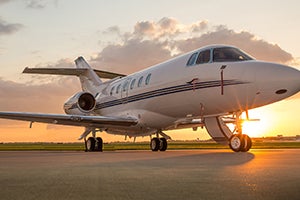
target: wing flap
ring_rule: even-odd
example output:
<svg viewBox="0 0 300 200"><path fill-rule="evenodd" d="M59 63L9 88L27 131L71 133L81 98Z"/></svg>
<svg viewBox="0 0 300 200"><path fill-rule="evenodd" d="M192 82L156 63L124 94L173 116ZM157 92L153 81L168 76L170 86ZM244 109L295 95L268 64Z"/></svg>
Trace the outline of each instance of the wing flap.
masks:
<svg viewBox="0 0 300 200"><path fill-rule="evenodd" d="M68 75L77 76L84 75L88 69L82 68L32 68L26 67L23 71L23 73L34 74L40 74L59 75ZM122 74L105 71L101 70L97 70L93 69L97 75L101 78L108 79L112 79L118 77L123 77L127 75Z"/></svg>
<svg viewBox="0 0 300 200"><path fill-rule="evenodd" d="M93 127L100 128L110 126L132 126L137 124L138 123L136 119L130 118L113 117L101 116L89 116L75 115L53 114L30 113L16 112L0 112L0 118L15 120L20 120L24 121L37 122L62 125L78 126L89 127Z"/></svg>

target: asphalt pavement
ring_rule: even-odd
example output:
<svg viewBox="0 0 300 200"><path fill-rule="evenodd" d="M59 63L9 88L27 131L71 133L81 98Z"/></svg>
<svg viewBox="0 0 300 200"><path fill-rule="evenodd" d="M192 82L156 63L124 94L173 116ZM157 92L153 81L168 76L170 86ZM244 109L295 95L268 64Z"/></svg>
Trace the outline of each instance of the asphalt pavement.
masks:
<svg viewBox="0 0 300 200"><path fill-rule="evenodd" d="M123 199L151 199L156 200L173 199L237 199L250 200L287 199L300 199L300 149L281 149L279 150L252 150L246 153L234 153L229 150L175 150L163 152L139 151L83 152L56 152L34 151L12 152L0 152L0 199L84 199Z"/></svg>

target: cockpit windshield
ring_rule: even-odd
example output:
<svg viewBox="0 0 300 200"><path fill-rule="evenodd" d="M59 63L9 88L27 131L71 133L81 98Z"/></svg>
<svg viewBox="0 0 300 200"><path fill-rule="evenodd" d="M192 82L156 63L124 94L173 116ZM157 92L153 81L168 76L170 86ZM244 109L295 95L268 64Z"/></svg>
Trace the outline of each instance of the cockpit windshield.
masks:
<svg viewBox="0 0 300 200"><path fill-rule="evenodd" d="M213 62L235 62L240 61L253 60L253 58L248 55L240 50L236 48L230 47L220 47L222 48L217 48L213 49Z"/></svg>

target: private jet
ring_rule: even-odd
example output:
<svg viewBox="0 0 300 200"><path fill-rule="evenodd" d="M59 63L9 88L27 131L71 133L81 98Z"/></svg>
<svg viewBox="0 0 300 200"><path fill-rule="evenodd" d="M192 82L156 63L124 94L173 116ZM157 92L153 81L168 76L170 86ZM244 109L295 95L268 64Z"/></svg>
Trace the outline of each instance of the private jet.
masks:
<svg viewBox="0 0 300 200"><path fill-rule="evenodd" d="M235 46L224 45L210 45L198 49L135 73L128 75L105 71L92 69L82 56L75 60L76 68L25 68L23 73L38 74L65 75L76 76L80 79L82 90L71 97L64 105L65 114L54 114L11 112L0 112L0 118L29 121L31 127L33 122L37 122L63 125L80 126L86 128L79 138L84 140L86 151L103 151L103 141L101 137L97 137L97 132L104 132L129 137L150 136L150 150L155 151L167 151L168 141L172 138L164 132L170 130L186 128L191 128L195 131L199 128L205 128L209 134L217 143L226 144L235 152L248 152L252 145L251 138L242 132L242 124L244 120L241 116L245 111L248 120L248 110L267 105L282 100L299 92L300 88L300 72L296 69L285 65L255 60L255 59ZM234 124L235 128L229 128L228 123Z"/></svg>

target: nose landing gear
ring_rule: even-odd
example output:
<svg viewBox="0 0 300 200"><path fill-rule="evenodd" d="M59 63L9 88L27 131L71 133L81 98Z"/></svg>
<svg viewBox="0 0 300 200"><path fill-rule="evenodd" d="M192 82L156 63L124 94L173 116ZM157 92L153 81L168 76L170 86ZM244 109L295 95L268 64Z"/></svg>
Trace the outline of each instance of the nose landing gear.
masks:
<svg viewBox="0 0 300 200"><path fill-rule="evenodd" d="M233 134L229 140L229 145L232 150L236 152L245 152L249 151L252 146L252 142L250 137L248 135L244 134Z"/></svg>
<svg viewBox="0 0 300 200"><path fill-rule="evenodd" d="M237 134L233 134L229 139L229 145L232 150L236 152L245 152L249 151L252 146L252 142L251 138L247 135L246 134L242 134L242 123L244 121L240 119L241 113L237 113L236 116L236 130ZM248 111L246 111L247 120L249 120L249 118Z"/></svg>

